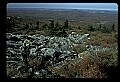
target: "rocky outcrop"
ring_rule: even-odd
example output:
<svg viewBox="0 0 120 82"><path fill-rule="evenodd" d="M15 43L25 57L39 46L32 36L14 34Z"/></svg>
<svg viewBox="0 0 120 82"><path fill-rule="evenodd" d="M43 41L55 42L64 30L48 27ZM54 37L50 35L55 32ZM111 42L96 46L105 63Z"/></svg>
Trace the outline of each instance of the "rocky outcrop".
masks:
<svg viewBox="0 0 120 82"><path fill-rule="evenodd" d="M43 77L39 74L44 75L42 76L49 74L47 75L52 76L47 72L51 73L47 70L47 66L51 66L49 65L55 66L59 64L65 62L63 61L67 61L75 59L77 57L81 57L73 49L73 47L80 45L85 45L83 41L83 39L90 39L90 35L89 34L79 35L75 33L69 34L68 37L52 37L40 35L36 34L37 35L17 35L19 34L14 35L10 33L7 33L6 36L6 61L7 67L15 67L17 69L19 66L20 68L18 69L21 69L26 68L27 65L27 69L24 70L30 71L28 73L31 71L34 78L34 75L39 75L39 77ZM34 58L36 57L41 58L41 62L42 63L38 64L38 69L35 71L34 65L30 65L30 59ZM89 46L88 48L90 48ZM33 67L30 67L31 66Z"/></svg>

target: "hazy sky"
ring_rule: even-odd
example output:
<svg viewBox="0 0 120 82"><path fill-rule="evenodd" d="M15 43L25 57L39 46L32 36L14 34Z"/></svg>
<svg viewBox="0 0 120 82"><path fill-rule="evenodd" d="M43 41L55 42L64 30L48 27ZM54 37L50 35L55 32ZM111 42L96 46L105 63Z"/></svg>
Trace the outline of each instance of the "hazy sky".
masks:
<svg viewBox="0 0 120 82"><path fill-rule="evenodd" d="M118 10L118 5L115 3L8 3L7 6L7 8L52 8L67 9L95 9L110 10Z"/></svg>

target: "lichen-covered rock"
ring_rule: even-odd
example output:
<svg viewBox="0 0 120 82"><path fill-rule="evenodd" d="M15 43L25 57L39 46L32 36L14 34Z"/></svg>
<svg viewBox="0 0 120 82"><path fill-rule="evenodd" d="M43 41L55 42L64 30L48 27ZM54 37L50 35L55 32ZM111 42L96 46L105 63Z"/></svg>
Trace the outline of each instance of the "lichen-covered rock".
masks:
<svg viewBox="0 0 120 82"><path fill-rule="evenodd" d="M25 66L29 69L27 69L23 75L23 76L19 75L13 75L10 77L24 77L24 75L25 73L25 77L29 76L28 71L34 71L34 75L32 76L35 78L45 78L54 77L56 76L49 73L51 72L47 70L48 68L48 66L53 66L60 65L60 64L68 61L71 60L75 59L77 57L81 57L82 55L82 53L75 53L77 52L73 50L73 47L78 46L83 44L85 45L82 40L82 39L86 37L89 38L89 34L83 35L83 36L76 33L69 34L68 37L52 37L40 35L39 34L35 35L27 35L21 34L23 35L18 34L14 34L8 33L6 35L6 54L7 62L6 60L7 67L14 67L14 65L17 69L20 66ZM85 53L85 55L89 53L87 52L83 52L83 56ZM62 77L65 75L60 75L57 77ZM36 57L39 58L41 59L39 60L37 60ZM31 70L29 67L29 66L32 66ZM90 48L92 47L86 46L88 49L88 47ZM37 71L35 73L34 69L35 70Z"/></svg>

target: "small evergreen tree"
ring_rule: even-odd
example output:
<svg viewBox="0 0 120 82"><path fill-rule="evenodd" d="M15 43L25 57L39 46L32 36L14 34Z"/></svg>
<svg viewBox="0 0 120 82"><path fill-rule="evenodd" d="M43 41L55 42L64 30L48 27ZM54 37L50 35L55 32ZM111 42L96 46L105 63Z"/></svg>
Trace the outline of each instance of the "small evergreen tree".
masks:
<svg viewBox="0 0 120 82"><path fill-rule="evenodd" d="M94 29L92 25L88 27L88 31L94 31Z"/></svg>
<svg viewBox="0 0 120 82"><path fill-rule="evenodd" d="M6 23L7 27L7 32L11 32L10 31L12 27L10 23L10 19L7 19Z"/></svg>
<svg viewBox="0 0 120 82"><path fill-rule="evenodd" d="M52 30L54 29L54 20L50 20L49 29Z"/></svg>
<svg viewBox="0 0 120 82"><path fill-rule="evenodd" d="M108 32L107 31L107 29L104 25L101 31L104 33Z"/></svg>
<svg viewBox="0 0 120 82"><path fill-rule="evenodd" d="M45 35L50 35L50 33L49 26L46 24L44 24L41 29L42 30L47 34Z"/></svg>
<svg viewBox="0 0 120 82"><path fill-rule="evenodd" d="M63 28L66 29L68 29L68 21L67 19L64 23L64 24Z"/></svg>
<svg viewBox="0 0 120 82"><path fill-rule="evenodd" d="M36 22L37 28L38 30L39 28L39 21Z"/></svg>
<svg viewBox="0 0 120 82"><path fill-rule="evenodd" d="M101 32L105 33L109 33L110 32L108 28L105 26L104 25L101 29Z"/></svg>
<svg viewBox="0 0 120 82"><path fill-rule="evenodd" d="M82 27L78 26L78 29L81 30L81 28Z"/></svg>
<svg viewBox="0 0 120 82"><path fill-rule="evenodd" d="M48 27L49 29L49 33L52 37L54 34L54 29L55 31L54 26L54 20L50 20L50 23Z"/></svg>
<svg viewBox="0 0 120 82"><path fill-rule="evenodd" d="M13 25L14 27L12 20L13 19L8 19L6 20L7 32L13 32L14 30Z"/></svg>
<svg viewBox="0 0 120 82"><path fill-rule="evenodd" d="M43 30L48 29L48 25L46 24L45 23L42 27L42 30L45 29Z"/></svg>
<svg viewBox="0 0 120 82"><path fill-rule="evenodd" d="M25 24L25 27L23 28L24 30L29 28L29 24Z"/></svg>
<svg viewBox="0 0 120 82"><path fill-rule="evenodd" d="M55 25L55 31L59 31L59 24L58 21Z"/></svg>
<svg viewBox="0 0 120 82"><path fill-rule="evenodd" d="M66 20L65 23L65 27L68 27L68 20Z"/></svg>
<svg viewBox="0 0 120 82"><path fill-rule="evenodd" d="M112 27L112 31L115 31L115 24L113 24Z"/></svg>
<svg viewBox="0 0 120 82"><path fill-rule="evenodd" d="M102 25L100 23L98 30L99 31L103 30L102 29Z"/></svg>

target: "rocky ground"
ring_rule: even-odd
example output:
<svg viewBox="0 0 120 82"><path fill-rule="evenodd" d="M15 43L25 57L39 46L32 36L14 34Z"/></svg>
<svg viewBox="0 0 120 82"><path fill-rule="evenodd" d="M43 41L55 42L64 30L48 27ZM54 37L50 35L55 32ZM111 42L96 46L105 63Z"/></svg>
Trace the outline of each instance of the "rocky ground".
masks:
<svg viewBox="0 0 120 82"><path fill-rule="evenodd" d="M91 52L97 55L97 51L103 50L102 51L108 50L106 49L108 48L103 48L99 46L94 46L85 43L85 40L89 40L91 35L87 34L80 35L73 32L66 37L52 37L40 35L39 34L33 35L20 35L16 34L6 33L6 65L7 77L12 78L65 78L66 76L62 74L55 74L53 68L59 69L64 63L73 62L83 59L83 56L86 56L85 52L88 55L90 55L90 51ZM74 49L74 48L78 46L79 46L85 49L79 53Z"/></svg>

